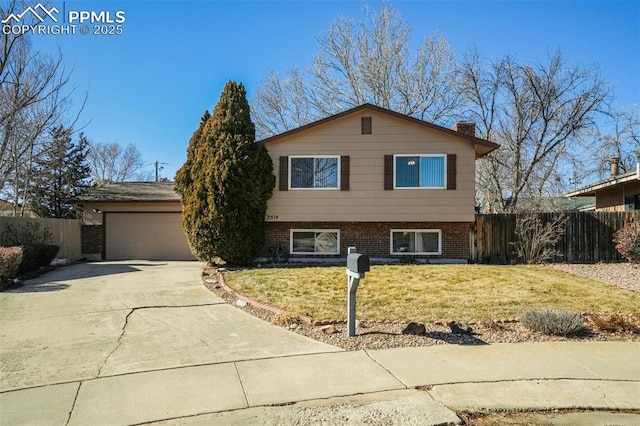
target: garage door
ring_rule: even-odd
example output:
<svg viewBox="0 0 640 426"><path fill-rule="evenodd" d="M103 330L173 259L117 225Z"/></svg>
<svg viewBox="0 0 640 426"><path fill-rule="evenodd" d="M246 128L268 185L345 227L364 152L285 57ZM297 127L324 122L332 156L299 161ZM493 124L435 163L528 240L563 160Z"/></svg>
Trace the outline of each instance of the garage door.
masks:
<svg viewBox="0 0 640 426"><path fill-rule="evenodd" d="M188 245L187 239L182 227L181 213L104 213L105 238L105 258L109 260L137 259L160 260L194 260Z"/></svg>

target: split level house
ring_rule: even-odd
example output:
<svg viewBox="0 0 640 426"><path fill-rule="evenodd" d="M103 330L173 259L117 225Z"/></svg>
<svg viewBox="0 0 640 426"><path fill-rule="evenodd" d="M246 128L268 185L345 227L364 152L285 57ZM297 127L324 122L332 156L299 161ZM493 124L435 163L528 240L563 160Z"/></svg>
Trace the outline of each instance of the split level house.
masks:
<svg viewBox="0 0 640 426"><path fill-rule="evenodd" d="M475 217L475 160L498 148L497 144L476 137L474 123L460 123L449 129L369 104L365 104L329 117L260 141L267 149L273 161L276 185L268 205L263 256L271 256L274 252L283 253L291 260L337 258L345 257L350 245L373 258L400 258L409 256L427 259L469 259L471 232ZM104 259L192 259L182 228L180 199L169 183L132 183L106 185L96 188L77 201L85 213L87 250Z"/></svg>

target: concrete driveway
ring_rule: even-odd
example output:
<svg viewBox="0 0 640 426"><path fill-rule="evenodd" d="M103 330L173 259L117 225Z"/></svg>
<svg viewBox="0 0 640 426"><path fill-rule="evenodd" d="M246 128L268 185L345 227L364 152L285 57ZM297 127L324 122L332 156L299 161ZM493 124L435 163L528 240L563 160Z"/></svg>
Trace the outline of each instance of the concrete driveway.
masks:
<svg viewBox="0 0 640 426"><path fill-rule="evenodd" d="M361 423L426 424L454 424L460 421L451 408L468 411L591 408L599 410L638 410L640 406L640 344L624 342L559 342L487 345L466 347L455 345L346 352L267 324L224 303L201 285L199 264L194 262L105 262L65 267L31 281L23 287L0 294L0 425L128 425L161 422L165 424L335 424L362 418ZM639 424L637 415L622 419L608 414L605 423ZM572 418L567 424L600 424L604 421Z"/></svg>
<svg viewBox="0 0 640 426"><path fill-rule="evenodd" d="M22 287L0 293L0 392L121 375L137 372L301 354L339 351L340 349L314 341L263 322L230 306L207 290L201 283L200 273L202 264L195 262L174 262L125 261L78 264L64 267L27 282Z"/></svg>

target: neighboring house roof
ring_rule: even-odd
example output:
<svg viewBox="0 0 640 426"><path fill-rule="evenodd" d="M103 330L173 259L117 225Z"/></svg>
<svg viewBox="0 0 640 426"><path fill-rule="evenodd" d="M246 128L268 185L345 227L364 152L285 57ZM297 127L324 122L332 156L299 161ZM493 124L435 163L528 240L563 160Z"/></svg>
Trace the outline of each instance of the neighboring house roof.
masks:
<svg viewBox="0 0 640 426"><path fill-rule="evenodd" d="M622 184L638 180L638 176L636 171L618 175L609 178L577 189L566 194L566 197L573 197L594 196L598 191Z"/></svg>
<svg viewBox="0 0 640 426"><path fill-rule="evenodd" d="M181 199L179 194L174 191L174 182L124 182L120 183L107 183L91 188L84 194L75 198L74 202L78 203L95 202L137 202L180 201Z"/></svg>
<svg viewBox="0 0 640 426"><path fill-rule="evenodd" d="M537 199L533 199L529 198L519 199L519 208L525 211L546 212L556 212L561 211L565 212L574 211L586 211L595 209L596 201L594 196L584 197L567 198L565 197L545 197Z"/></svg>
<svg viewBox="0 0 640 426"><path fill-rule="evenodd" d="M307 130L326 123L363 110L369 109L398 118L436 130L469 140L475 145L476 157L481 157L498 148L498 144L464 133L459 132L403 114L368 103L361 105L311 123L302 126L258 141L259 143L267 144L288 136Z"/></svg>

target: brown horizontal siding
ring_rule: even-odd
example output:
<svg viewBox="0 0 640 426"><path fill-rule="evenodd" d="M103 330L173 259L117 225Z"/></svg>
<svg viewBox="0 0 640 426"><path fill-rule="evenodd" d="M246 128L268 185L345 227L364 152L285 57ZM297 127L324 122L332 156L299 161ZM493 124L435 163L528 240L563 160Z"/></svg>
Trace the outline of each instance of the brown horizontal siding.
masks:
<svg viewBox="0 0 640 426"><path fill-rule="evenodd" d="M367 110L360 115L356 114L336 119L322 126L317 126L268 143L267 148L273 160L276 176L280 176L280 157L295 155L334 155L349 156L349 190L301 190L275 191L268 203L268 216L277 217L279 221L293 222L298 221L376 221L380 222L431 221L470 222L474 221L475 191L475 152L473 144L469 141L385 114ZM455 190L399 189L385 190L385 154L437 154L456 155ZM371 135L361 135L361 116L371 116L374 123Z"/></svg>

